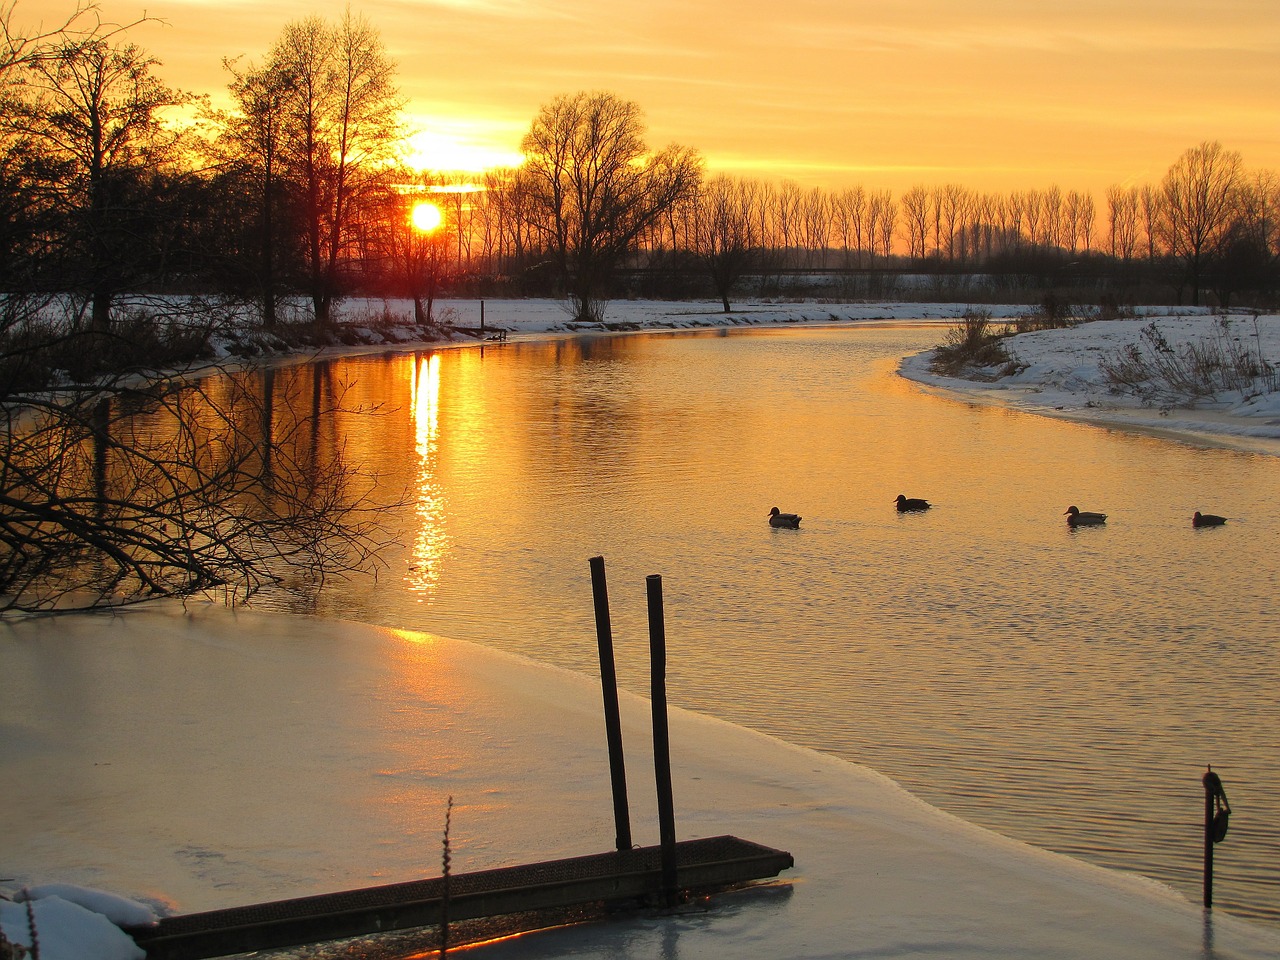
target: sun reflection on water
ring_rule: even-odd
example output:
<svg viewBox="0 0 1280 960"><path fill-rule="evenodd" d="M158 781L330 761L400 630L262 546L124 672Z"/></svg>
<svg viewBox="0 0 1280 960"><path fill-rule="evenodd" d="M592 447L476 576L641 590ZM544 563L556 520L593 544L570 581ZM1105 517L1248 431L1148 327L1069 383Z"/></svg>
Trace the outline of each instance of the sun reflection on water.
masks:
<svg viewBox="0 0 1280 960"><path fill-rule="evenodd" d="M449 538L445 528L446 503L441 484L438 479L439 431L440 357L434 353L417 359L413 372L411 412L415 433L415 450L417 458L415 517L417 521L414 540L412 561L406 578L410 588L422 601L429 600L438 584L442 562L448 550Z"/></svg>

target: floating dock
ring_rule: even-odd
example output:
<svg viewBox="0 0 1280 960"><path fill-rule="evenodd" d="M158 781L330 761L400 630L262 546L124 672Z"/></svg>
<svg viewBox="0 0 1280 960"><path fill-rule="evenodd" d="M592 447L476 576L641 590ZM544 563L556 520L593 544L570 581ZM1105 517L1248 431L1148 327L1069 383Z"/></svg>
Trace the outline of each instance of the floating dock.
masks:
<svg viewBox="0 0 1280 960"><path fill-rule="evenodd" d="M530 915L503 933L537 929L548 924L535 919L540 911L553 912L575 907L659 900L664 890L660 845L546 862L453 875L442 877L165 918L158 925L128 930L150 960L190 960L317 943L480 919ZM793 866L791 854L731 836L682 841L676 844L677 886L684 892L705 892L772 877Z"/></svg>

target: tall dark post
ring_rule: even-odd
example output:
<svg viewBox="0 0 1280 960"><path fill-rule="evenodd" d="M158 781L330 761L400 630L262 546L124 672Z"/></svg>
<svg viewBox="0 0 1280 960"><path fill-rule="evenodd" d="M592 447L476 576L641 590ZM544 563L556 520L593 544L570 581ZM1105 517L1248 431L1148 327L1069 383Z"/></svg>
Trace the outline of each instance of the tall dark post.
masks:
<svg viewBox="0 0 1280 960"><path fill-rule="evenodd" d="M1205 792L1203 904L1205 908L1212 908L1214 845L1224 840L1228 829L1230 810L1221 778L1208 766L1202 780Z"/></svg>
<svg viewBox="0 0 1280 960"><path fill-rule="evenodd" d="M651 574L647 579L647 591L651 657L651 692L655 773L659 813L663 895L665 905L670 908L676 905L678 893L675 828L666 697L666 645L661 576Z"/></svg>
<svg viewBox="0 0 1280 960"><path fill-rule="evenodd" d="M596 556L589 559L591 572L604 708L616 831L616 848L621 852L632 847L618 695L611 624L603 556Z"/></svg>
<svg viewBox="0 0 1280 960"><path fill-rule="evenodd" d="M480 302L480 329L483 336L485 329L485 304L483 298Z"/></svg>
<svg viewBox="0 0 1280 960"><path fill-rule="evenodd" d="M1203 904L1205 908L1211 908L1213 895L1213 860L1214 850L1213 828L1214 808L1214 792L1209 781L1210 774L1206 773L1203 778L1205 793L1204 834L1203 881Z"/></svg>

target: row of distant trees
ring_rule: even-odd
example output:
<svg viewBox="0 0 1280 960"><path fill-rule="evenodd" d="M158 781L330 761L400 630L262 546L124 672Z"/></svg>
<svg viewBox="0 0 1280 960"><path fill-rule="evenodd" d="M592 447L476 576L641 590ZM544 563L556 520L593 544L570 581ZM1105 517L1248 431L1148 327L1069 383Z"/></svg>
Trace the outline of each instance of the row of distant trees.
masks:
<svg viewBox="0 0 1280 960"><path fill-rule="evenodd" d="M0 287L9 291L61 290L82 294L91 327L105 331L121 294L145 290L211 293L255 301L269 329L284 297L306 296L316 325L326 326L339 299L353 293L412 297L419 321L429 319L433 296L446 289L562 295L580 319L599 319L602 299L619 293L619 275L656 277L649 293L714 291L727 311L745 279L792 271L1052 272L1086 262L1090 273L1120 285L1144 275L1191 302L1274 299L1280 258L1280 180L1270 171L1246 171L1241 154L1210 141L1184 152L1158 184L1110 188L1101 207L1089 193L1057 188L984 194L955 184L914 187L896 198L888 190L803 188L797 184L708 175L696 150L684 146L650 149L638 105L601 92L561 96L542 106L523 141L524 165L467 179L407 169L396 71L375 28L349 12L335 24L314 16L286 25L261 62L226 61L231 108L222 111L161 82L157 61L129 39L130 27L107 26L88 5L56 30L28 36L17 25L15 0L0 5L5 47L0 52ZM446 214L444 227L428 235L412 228L410 209L432 197Z"/></svg>
<svg viewBox="0 0 1280 960"><path fill-rule="evenodd" d="M1159 183L1108 189L1101 212L1090 193L1056 187L986 194L955 184L913 187L896 198L889 190L804 188L792 181L773 182L720 175L699 177L635 237L625 262L655 271L673 262L706 278L729 311L731 295L746 277L805 271L850 271L985 272L1052 277L1071 267L1110 283L1114 294L1141 279L1198 305L1208 292L1223 306L1241 296L1271 301L1280 287L1280 178L1270 171L1248 171L1240 154L1212 141L1184 151ZM528 197L539 195L527 176L556 155L526 138L526 167L490 172L452 227L463 234L464 269L508 275L520 273L545 252L536 217L529 216ZM563 99L544 109L535 125L544 124L567 101Z"/></svg>

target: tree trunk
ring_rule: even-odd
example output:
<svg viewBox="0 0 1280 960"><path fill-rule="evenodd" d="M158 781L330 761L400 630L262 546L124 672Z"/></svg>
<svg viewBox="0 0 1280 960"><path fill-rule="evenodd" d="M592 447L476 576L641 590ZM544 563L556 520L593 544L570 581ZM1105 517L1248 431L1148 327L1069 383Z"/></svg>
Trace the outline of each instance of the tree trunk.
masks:
<svg viewBox="0 0 1280 960"><path fill-rule="evenodd" d="M111 328L111 307L113 298L110 292L101 290L93 291L92 298L91 322L93 331L99 333L108 333Z"/></svg>

